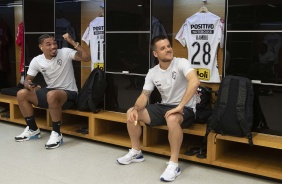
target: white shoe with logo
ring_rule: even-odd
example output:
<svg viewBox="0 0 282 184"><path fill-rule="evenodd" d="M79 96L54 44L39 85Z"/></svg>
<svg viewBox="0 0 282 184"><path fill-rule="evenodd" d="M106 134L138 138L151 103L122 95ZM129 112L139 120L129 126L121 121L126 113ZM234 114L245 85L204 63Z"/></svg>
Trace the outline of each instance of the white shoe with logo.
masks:
<svg viewBox="0 0 282 184"><path fill-rule="evenodd" d="M22 133L19 135L15 137L15 141L19 142L31 140L29 139L37 139L41 138L41 135L39 127L36 131L29 129L29 126L27 126L23 132L24 133Z"/></svg>
<svg viewBox="0 0 282 184"><path fill-rule="evenodd" d="M162 181L168 181L166 182L173 181L174 181L176 177L180 175L181 173L181 171L179 167L178 168L178 164L171 161L170 162L169 160L168 165L166 169L162 174L160 177L161 182Z"/></svg>
<svg viewBox="0 0 282 184"><path fill-rule="evenodd" d="M129 149L129 153L128 153L124 156L117 159L117 161L118 163L123 165L127 165L133 162L141 162L145 160L141 150L137 153L135 153L137 152L131 149Z"/></svg>
<svg viewBox="0 0 282 184"><path fill-rule="evenodd" d="M60 136L57 132L53 131L52 130L50 137L48 141L45 145L46 150L47 149L51 149L59 147L59 145L63 143L63 138L62 133Z"/></svg>

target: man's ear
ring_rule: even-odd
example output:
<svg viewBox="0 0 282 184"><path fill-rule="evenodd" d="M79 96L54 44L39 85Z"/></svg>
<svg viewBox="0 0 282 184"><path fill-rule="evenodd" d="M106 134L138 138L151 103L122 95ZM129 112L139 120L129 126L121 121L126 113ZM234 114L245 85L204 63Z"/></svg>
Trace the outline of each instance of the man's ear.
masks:
<svg viewBox="0 0 282 184"><path fill-rule="evenodd" d="M153 53L154 57L157 57L158 55L154 50Z"/></svg>

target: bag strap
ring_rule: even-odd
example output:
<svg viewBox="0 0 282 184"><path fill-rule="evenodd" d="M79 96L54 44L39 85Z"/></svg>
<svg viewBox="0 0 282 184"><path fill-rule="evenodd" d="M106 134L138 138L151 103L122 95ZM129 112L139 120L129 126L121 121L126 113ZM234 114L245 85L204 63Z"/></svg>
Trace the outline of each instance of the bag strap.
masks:
<svg viewBox="0 0 282 184"><path fill-rule="evenodd" d="M208 141L207 140L207 137L210 132L216 127L221 120L226 110L228 99L229 90L230 86L231 78L228 76L222 80L222 81L220 85L220 94L219 92L220 98L218 102L217 101L218 105L218 109L217 114L214 114L209 118L207 126L206 131L204 138L204 142ZM214 117L215 115L215 119Z"/></svg>
<svg viewBox="0 0 282 184"><path fill-rule="evenodd" d="M249 141L249 145L252 146L253 144L251 131L248 127L248 125L246 121L245 114L245 106L247 98L247 89L246 91L247 87L248 89L247 82L243 80L239 80L239 88L237 101L236 108L237 116L237 120L238 120L241 127L245 135L247 135L247 137Z"/></svg>
<svg viewBox="0 0 282 184"><path fill-rule="evenodd" d="M95 68L93 71L93 73L94 73L92 78L91 79L89 87L87 90L88 102L88 104L90 108L93 113L97 113L98 112L92 100L92 91L96 77L98 77L99 74L98 73L99 68Z"/></svg>
<svg viewBox="0 0 282 184"><path fill-rule="evenodd" d="M229 90L231 83L230 85L231 81L231 78L230 77L226 77L222 82L221 90L219 91L221 91L219 95L220 95L220 98L218 110L217 121L219 121L220 122L226 110L227 104L228 102Z"/></svg>

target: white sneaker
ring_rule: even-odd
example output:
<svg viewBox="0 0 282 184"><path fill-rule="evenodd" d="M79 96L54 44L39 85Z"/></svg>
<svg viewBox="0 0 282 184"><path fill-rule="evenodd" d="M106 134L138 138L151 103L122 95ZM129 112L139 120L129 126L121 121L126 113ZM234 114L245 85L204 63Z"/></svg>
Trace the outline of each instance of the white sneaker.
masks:
<svg viewBox="0 0 282 184"><path fill-rule="evenodd" d="M46 150L47 149L50 149L59 147L59 145L63 143L63 138L62 133L60 136L57 132L53 131L52 130L50 137L48 141L45 145Z"/></svg>
<svg viewBox="0 0 282 184"><path fill-rule="evenodd" d="M181 171L177 164L171 161L168 164L168 165L166 169L162 174L160 177L160 180L163 181L174 181L176 177L180 175L181 173Z"/></svg>
<svg viewBox="0 0 282 184"><path fill-rule="evenodd" d="M31 140L29 139L37 139L41 138L40 131L39 127L36 131L34 131L28 128L30 127L28 125L23 132L24 133L22 133L19 135L15 137L15 141L19 142Z"/></svg>
<svg viewBox="0 0 282 184"><path fill-rule="evenodd" d="M131 163L134 162L141 162L145 160L143 154L142 156L142 152L140 149L140 152L136 154L132 149L129 149L129 153L128 153L124 156L117 159L117 162L120 164L126 165Z"/></svg>

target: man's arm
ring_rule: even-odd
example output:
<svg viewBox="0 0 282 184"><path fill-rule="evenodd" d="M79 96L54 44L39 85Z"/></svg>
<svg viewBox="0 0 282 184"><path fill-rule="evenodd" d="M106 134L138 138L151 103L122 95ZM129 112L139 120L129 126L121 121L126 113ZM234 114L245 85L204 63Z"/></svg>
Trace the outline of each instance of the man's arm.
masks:
<svg viewBox="0 0 282 184"><path fill-rule="evenodd" d="M198 86L199 88L200 83L199 79L195 70L191 70L193 71L190 71L186 77L186 78L189 82L184 95L179 105L177 106L179 106L183 109L184 107L190 100L194 95L196 93Z"/></svg>
<svg viewBox="0 0 282 184"><path fill-rule="evenodd" d="M31 86L33 79L36 77L29 75L28 74L25 78L24 85L25 88L29 90L34 91L37 89L41 88L41 86L37 85L38 86L32 85Z"/></svg>
<svg viewBox="0 0 282 184"><path fill-rule="evenodd" d="M79 61L90 61L91 57L90 56L83 47L80 46L79 43L74 41L68 33L67 33L63 35L64 39L74 47L77 51L75 55L74 60Z"/></svg>
<svg viewBox="0 0 282 184"><path fill-rule="evenodd" d="M127 120L132 123L138 120L138 112L144 110L146 106L151 93L151 91L147 90L143 90L139 97L137 99L133 107L129 109L129 111L127 115Z"/></svg>
<svg viewBox="0 0 282 184"><path fill-rule="evenodd" d="M197 89L200 84L200 83L199 79L195 70L191 70L187 75L186 78L188 81L188 85L180 103L179 104L176 108L172 109L165 114L166 119L170 114L177 113L183 113L183 109L184 107L191 99L195 94Z"/></svg>
<svg viewBox="0 0 282 184"><path fill-rule="evenodd" d="M146 106L151 93L151 91L145 90L144 89L136 101L134 107L133 105L133 110L139 111L143 110Z"/></svg>

